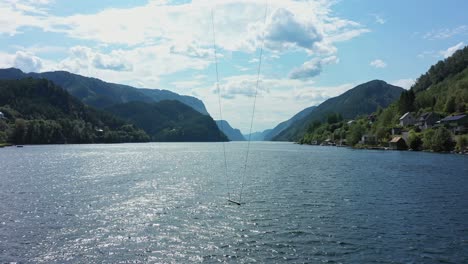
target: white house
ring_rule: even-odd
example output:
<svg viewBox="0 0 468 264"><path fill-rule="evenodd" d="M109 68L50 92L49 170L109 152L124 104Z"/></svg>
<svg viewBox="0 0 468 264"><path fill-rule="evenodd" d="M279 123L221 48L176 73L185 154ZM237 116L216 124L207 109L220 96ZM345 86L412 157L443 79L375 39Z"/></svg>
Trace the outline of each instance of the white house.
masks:
<svg viewBox="0 0 468 264"><path fill-rule="evenodd" d="M408 112L401 116L399 120L400 122L400 126L407 126L414 125L417 121L417 120L411 112Z"/></svg>
<svg viewBox="0 0 468 264"><path fill-rule="evenodd" d="M3 113L4 112L0 112L0 119L5 119L5 117Z"/></svg>

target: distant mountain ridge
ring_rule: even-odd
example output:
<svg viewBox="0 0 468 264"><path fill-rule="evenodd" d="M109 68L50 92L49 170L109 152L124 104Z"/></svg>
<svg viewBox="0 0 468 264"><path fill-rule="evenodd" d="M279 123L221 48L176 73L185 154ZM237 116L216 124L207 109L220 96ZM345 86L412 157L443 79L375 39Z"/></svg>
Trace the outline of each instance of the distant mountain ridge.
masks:
<svg viewBox="0 0 468 264"><path fill-rule="evenodd" d="M279 124L265 135L264 134L264 139L265 141L269 141L276 137L279 134L290 126L295 122L305 117L313 111L316 107L317 106L313 106L306 108L293 116L293 117Z"/></svg>
<svg viewBox="0 0 468 264"><path fill-rule="evenodd" d="M157 102L165 100L177 100L191 107L204 115L209 115L202 101L194 97L182 95L166 90L152 89L141 89L126 85L105 82L99 79L87 77L64 71L59 71L39 73L25 73L18 69L14 68L0 69L0 79L21 79L31 77L36 79L43 78L52 81L66 90L72 95L79 99L84 103L97 108L103 109L112 105L135 101L148 102Z"/></svg>
<svg viewBox="0 0 468 264"><path fill-rule="evenodd" d="M255 132L249 135L250 134L246 134L243 136L247 139L245 140L258 141L265 141L266 136L271 133L272 129L268 129L260 132Z"/></svg>
<svg viewBox="0 0 468 264"><path fill-rule="evenodd" d="M246 140L239 129L236 129L232 127L231 126L227 121L223 120L216 120L216 123L219 129L227 136L230 141L244 141Z"/></svg>
<svg viewBox="0 0 468 264"><path fill-rule="evenodd" d="M385 108L395 101L399 99L400 95L404 90L403 88L391 85L381 80L374 80L369 82L359 85L336 97L327 100L318 106L302 119L297 120L291 125L276 136L272 140L281 141L292 141L299 140L306 132L308 125L315 121L323 121L329 113L337 113L346 119L353 119L362 114L369 114L375 112L378 107Z"/></svg>

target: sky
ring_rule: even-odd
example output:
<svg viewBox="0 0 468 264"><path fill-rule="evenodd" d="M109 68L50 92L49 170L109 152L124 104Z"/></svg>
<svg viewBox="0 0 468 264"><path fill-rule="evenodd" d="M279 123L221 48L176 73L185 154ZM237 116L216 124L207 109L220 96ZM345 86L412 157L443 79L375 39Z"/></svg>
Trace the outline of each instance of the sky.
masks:
<svg viewBox="0 0 468 264"><path fill-rule="evenodd" d="M0 5L0 68L16 67L26 72L39 72L61 70L98 78L108 82L127 84L135 87L165 89L202 99L213 119L220 119L219 102L220 98L223 119L248 134L258 79L258 88L253 131L262 131L288 119L304 108L315 105L367 81L378 79L408 89L420 75L426 72L430 66L468 44L468 0L414 0L410 1L340 0L333 1L317 0L225 0L221 1L195 0L135 0L131 1L115 0L1 0ZM219 94L217 87L216 60L218 64ZM260 53L262 61L258 76Z"/></svg>

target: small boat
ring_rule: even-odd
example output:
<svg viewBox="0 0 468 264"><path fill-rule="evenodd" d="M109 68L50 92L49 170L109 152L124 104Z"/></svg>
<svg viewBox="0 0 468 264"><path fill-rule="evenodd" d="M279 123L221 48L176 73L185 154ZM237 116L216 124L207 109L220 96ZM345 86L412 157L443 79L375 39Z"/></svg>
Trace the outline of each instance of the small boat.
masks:
<svg viewBox="0 0 468 264"><path fill-rule="evenodd" d="M15 147L19 148L23 148L23 146L22 145L18 145Z"/></svg>

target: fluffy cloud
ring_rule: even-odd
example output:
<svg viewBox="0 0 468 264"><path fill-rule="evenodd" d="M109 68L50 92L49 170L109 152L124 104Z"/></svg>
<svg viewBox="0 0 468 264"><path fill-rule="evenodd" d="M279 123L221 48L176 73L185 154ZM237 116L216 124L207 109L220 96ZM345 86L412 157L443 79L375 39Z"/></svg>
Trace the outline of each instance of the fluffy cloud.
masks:
<svg viewBox="0 0 468 264"><path fill-rule="evenodd" d="M444 58L448 58L449 57L458 50L464 47L466 45L462 42L459 43L445 50L443 50L439 52Z"/></svg>
<svg viewBox="0 0 468 264"><path fill-rule="evenodd" d="M322 70L322 65L319 60L314 60L316 59L309 61L306 62L301 66L292 70L288 76L292 79L306 79L314 77L320 74Z"/></svg>
<svg viewBox="0 0 468 264"><path fill-rule="evenodd" d="M323 59L318 59L316 58L306 62L302 65L292 70L289 75L289 78L294 79L308 79L316 76L320 74L322 70L323 66L332 63L337 63L339 59L335 56L331 56Z"/></svg>
<svg viewBox="0 0 468 264"><path fill-rule="evenodd" d="M94 40L100 43L115 44L138 45L164 41L176 46L181 43L197 43L206 48L212 45L211 22L211 9L215 9L215 16L214 20L218 45L224 49L232 51L247 50L251 51L259 46L261 37L265 31L266 42L270 47L281 49L299 47L312 51L314 43L320 42L324 44L333 45L334 40L348 39L368 31L357 23L332 15L330 2L321 0L313 1L273 0L269 3L267 24L265 28L262 14L265 9L264 3L252 0L227 0L215 5L210 1L204 0L195 0L189 3L172 5L159 1L151 1L145 5L126 9L107 9L94 14L79 14L65 17L57 16L38 16L32 15L10 4L0 4L4 20L4 26L0 30L14 35L20 27L26 26L38 27L48 31L63 33L73 38L81 39ZM33 1L22 1L27 4Z"/></svg>
<svg viewBox="0 0 468 264"><path fill-rule="evenodd" d="M395 80L389 83L396 86L401 87L408 90L408 88L409 90L414 83L415 83L415 79L410 78L404 79Z"/></svg>
<svg viewBox="0 0 468 264"><path fill-rule="evenodd" d="M271 19L265 30L265 38L267 46L276 49L286 49L289 47L301 47L305 49L312 49L315 43L321 41L323 37L314 25L300 22L291 11L283 8L279 8L271 15Z"/></svg>
<svg viewBox="0 0 468 264"><path fill-rule="evenodd" d="M133 67L131 63L127 62L123 56L119 56L105 55L98 54L94 57L93 62L93 64L96 68L100 69L118 71L130 71L134 68Z"/></svg>
<svg viewBox="0 0 468 264"><path fill-rule="evenodd" d="M227 77L223 79L219 86L220 90L221 97L225 99L233 99L239 96L252 97L256 94L257 75L239 75L237 76ZM265 93L269 92L267 88L264 84L264 81L260 80L259 82L257 94L260 96ZM217 95L218 91L216 85L215 84L212 88L213 93Z"/></svg>
<svg viewBox="0 0 468 264"><path fill-rule="evenodd" d="M376 60L371 61L369 65L374 67L377 68L385 68L387 65L384 61L380 59L376 59Z"/></svg>
<svg viewBox="0 0 468 264"><path fill-rule="evenodd" d="M21 51L17 51L13 58L13 66L22 70L25 72L37 72L41 70L43 65L42 60L34 55L33 54Z"/></svg>
<svg viewBox="0 0 468 264"><path fill-rule="evenodd" d="M216 3L206 0L196 0L181 4L172 4L167 1L150 1L145 5L128 8L109 8L96 13L65 16L48 15L45 4L50 4L52 0L7 0L0 4L0 34L18 35L24 27L38 28L46 32L58 33L75 39L95 42L94 47L105 47L106 51L114 49L111 53L98 50L77 50L70 57L60 59L58 68L66 69L78 73L92 73L99 77L111 77L120 76L112 72L128 72L134 74L133 78L121 76L116 81L151 77L157 79L165 75L190 69L204 69L213 62L213 40L212 27L216 28L216 40L220 58L232 52L246 52L252 55L259 47L264 39L267 52L276 56L292 51L302 51L308 55L318 57L331 56L337 53L336 42L348 40L369 31L359 23L338 17L331 10L333 2L322 0L306 1L284 0L271 0L268 5L266 24L264 20L265 3L254 0L228 0ZM314 72L313 65L309 62L302 66L309 76ZM211 9L214 15L212 24ZM76 52L87 52L80 55ZM39 10L35 14L32 10Z"/></svg>

